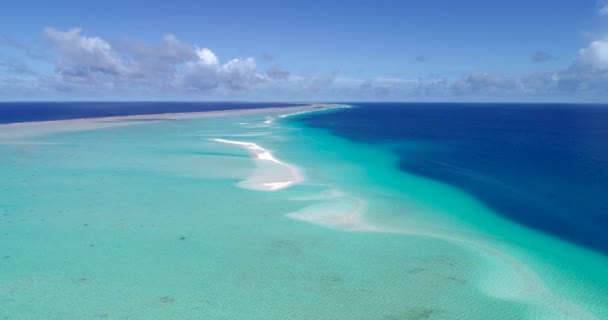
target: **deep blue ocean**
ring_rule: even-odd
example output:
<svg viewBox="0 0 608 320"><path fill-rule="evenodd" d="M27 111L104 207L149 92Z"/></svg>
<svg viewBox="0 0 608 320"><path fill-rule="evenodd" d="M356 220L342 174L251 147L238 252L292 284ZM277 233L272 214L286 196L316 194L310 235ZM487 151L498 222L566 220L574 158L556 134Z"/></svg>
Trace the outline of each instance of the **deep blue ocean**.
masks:
<svg viewBox="0 0 608 320"><path fill-rule="evenodd" d="M301 118L306 125L327 129L337 135L355 141L386 146L399 156L398 166L404 171L444 182L465 190L479 199L495 211L514 221L608 255L608 105L516 104L448 104L384 103L370 104L352 103L356 108L329 113L310 114ZM421 148L411 148L412 143L416 143Z"/></svg>
<svg viewBox="0 0 608 320"><path fill-rule="evenodd" d="M0 123L30 122L35 121L58 120L115 116L140 115L166 113L193 112L259 108L294 106L299 104L274 103L212 102L7 102L5 103L0 103Z"/></svg>

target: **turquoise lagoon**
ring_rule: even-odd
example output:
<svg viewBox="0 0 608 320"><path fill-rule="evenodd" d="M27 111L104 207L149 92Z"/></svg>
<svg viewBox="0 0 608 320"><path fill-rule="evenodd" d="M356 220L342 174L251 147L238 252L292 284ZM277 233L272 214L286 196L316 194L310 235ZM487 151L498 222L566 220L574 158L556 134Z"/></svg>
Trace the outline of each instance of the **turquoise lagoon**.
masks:
<svg viewBox="0 0 608 320"><path fill-rule="evenodd" d="M608 258L508 221L487 208L469 194L454 187L397 170L395 156L381 146L357 144L291 120L301 112L341 112L303 107L263 110L64 121L0 126L0 319L442 319L608 319Z"/></svg>

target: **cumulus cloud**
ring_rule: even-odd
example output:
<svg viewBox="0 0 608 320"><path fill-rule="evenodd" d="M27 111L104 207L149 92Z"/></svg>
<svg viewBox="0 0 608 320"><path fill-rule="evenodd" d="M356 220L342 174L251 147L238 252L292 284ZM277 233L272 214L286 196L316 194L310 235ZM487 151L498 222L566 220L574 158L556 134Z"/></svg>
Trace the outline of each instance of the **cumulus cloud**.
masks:
<svg viewBox="0 0 608 320"><path fill-rule="evenodd" d="M591 42L589 46L580 50L576 63L583 67L589 67L593 69L602 70L608 69L608 40L597 40L592 42Z"/></svg>
<svg viewBox="0 0 608 320"><path fill-rule="evenodd" d="M157 43L109 41L100 37L86 35L79 27L63 31L49 27L42 31L54 54L54 72L32 72L25 63L0 57L0 92L23 92L35 90L49 92L69 92L83 96L110 93L128 93L138 97L150 93L179 96L184 93L213 93L224 97L241 96L285 97L289 99L303 98L356 98L367 99L373 97L396 100L420 97L455 99L484 96L510 96L527 97L538 95L555 97L561 94L595 93L599 92L605 94L608 87L608 40L598 39L578 51L571 64L563 69L515 76L484 72L475 72L448 78L440 74L423 77L411 77L358 79L341 76L336 72L303 75L293 74L268 57L271 66L264 72L259 72L256 60L248 57L238 57L223 61L209 48L200 48L181 40L173 34L164 34ZM532 61L543 62L553 58L550 54L539 50L532 55ZM416 59L421 62L428 61L426 57L421 56Z"/></svg>
<svg viewBox="0 0 608 320"><path fill-rule="evenodd" d="M142 78L155 78L159 80L167 81L171 79L175 76L176 68L180 65L197 59L197 54L195 50L192 46L181 41L174 34L164 34L161 44L150 44L137 42L119 43L115 46L115 50L121 52L122 57L127 57L131 65L129 71L132 76Z"/></svg>
<svg viewBox="0 0 608 320"><path fill-rule="evenodd" d="M263 81L265 78L257 73L256 63L253 58L239 58L233 59L221 66L218 58L210 49L205 48L196 50L198 60L186 64L184 75L184 84L192 88L203 90L207 90L215 88L222 84L226 87L233 90L243 90L255 85Z"/></svg>
<svg viewBox="0 0 608 320"><path fill-rule="evenodd" d="M357 90L341 90L353 94L359 92L366 93L365 98L370 95L392 99L424 97L431 97L438 98L442 97L463 99L467 97L513 97L528 99L538 97L574 97L582 95L595 96L606 94L608 86L608 40L601 39L593 41L584 48L580 49L570 65L562 69L546 72L540 72L525 74L519 76L485 72L474 72L450 79L442 76L431 76L424 78L381 78L362 80L356 83ZM552 55L543 51L538 51L531 56L534 61L541 62L555 59Z"/></svg>
<svg viewBox="0 0 608 320"><path fill-rule="evenodd" d="M224 82L229 88L237 90L245 89L249 87L264 81L264 77L256 73L256 61L252 58L248 58L242 59L238 58L229 61L221 67L221 72Z"/></svg>
<svg viewBox="0 0 608 320"><path fill-rule="evenodd" d="M115 74L119 74L124 71L124 67L109 43L98 37L82 37L80 28L74 28L67 31L61 31L47 26L43 31L44 36L49 40L61 56L59 64L60 69L71 68L78 70L75 72L95 72Z"/></svg>
<svg viewBox="0 0 608 320"><path fill-rule="evenodd" d="M182 42L173 34L165 34L163 37L163 43L159 46L142 46L139 51L141 56L146 57L152 57L161 60L165 60L175 62L180 62L193 60L198 56L198 52L194 51L192 46ZM140 50L146 48L146 50Z"/></svg>
<svg viewBox="0 0 608 320"><path fill-rule="evenodd" d="M198 59L197 63L203 64L209 66L218 66L219 64L219 60L215 54L209 49L205 48L201 49L197 49L196 52Z"/></svg>
<svg viewBox="0 0 608 320"><path fill-rule="evenodd" d="M466 75L451 82L450 90L453 94L464 95L480 93L487 94L496 94L526 96L550 96L554 97L567 96L574 96L582 94L605 94L608 87L608 40L594 40L586 47L579 50L577 55L569 66L565 68L547 72L540 72L523 75L519 77L494 74L481 72ZM538 60L545 61L548 57L543 54L534 54Z"/></svg>
<svg viewBox="0 0 608 320"><path fill-rule="evenodd" d="M174 34L164 34L161 44L153 44L133 42L112 44L108 41L101 38L84 36L80 27L64 31L48 27L43 30L43 34L56 52L56 73L47 79L47 83L60 88L76 87L80 88L97 86L98 88L132 90L170 89L176 91L182 89L188 91L206 91L218 88L234 90L243 90L262 82L268 77L258 74L255 60L251 58L235 58L222 65L213 51L207 48L197 48L180 40Z"/></svg>
<svg viewBox="0 0 608 320"><path fill-rule="evenodd" d="M220 70L219 60L215 54L210 49L204 48L200 49L196 49L197 60L189 62L185 65L183 77L183 83L188 87L192 89L205 90L213 89L219 86L220 82L219 72Z"/></svg>
<svg viewBox="0 0 608 320"><path fill-rule="evenodd" d="M523 90L528 93L545 93L557 95L572 94L599 93L604 92L608 86L608 41L604 40L596 40L591 42L588 46L579 50L571 65L564 69L549 72L535 73L522 77L519 81Z"/></svg>
<svg viewBox="0 0 608 320"><path fill-rule="evenodd" d="M608 85L608 40L594 40L587 47L580 49L577 57L569 68L555 72L552 78L552 86L563 92L605 92Z"/></svg>

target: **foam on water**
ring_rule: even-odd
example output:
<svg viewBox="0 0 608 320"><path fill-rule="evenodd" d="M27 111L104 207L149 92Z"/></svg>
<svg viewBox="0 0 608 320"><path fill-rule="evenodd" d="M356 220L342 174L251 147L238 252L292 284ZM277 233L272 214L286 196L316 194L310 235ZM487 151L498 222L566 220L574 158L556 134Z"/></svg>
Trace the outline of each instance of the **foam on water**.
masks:
<svg viewBox="0 0 608 320"><path fill-rule="evenodd" d="M321 111L331 109L338 109L351 108L351 107L347 105L332 104L328 104L326 105L313 105L314 109L309 110L305 110L293 112L292 113L282 114L277 117L280 119L284 119L290 117L306 114L308 113ZM272 124L272 121L268 122Z"/></svg>

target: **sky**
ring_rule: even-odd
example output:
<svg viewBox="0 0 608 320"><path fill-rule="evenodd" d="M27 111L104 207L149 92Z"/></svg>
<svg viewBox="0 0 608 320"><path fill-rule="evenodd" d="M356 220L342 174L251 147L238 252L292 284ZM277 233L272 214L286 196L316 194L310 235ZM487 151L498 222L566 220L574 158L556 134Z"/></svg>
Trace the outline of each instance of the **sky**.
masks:
<svg viewBox="0 0 608 320"><path fill-rule="evenodd" d="M608 102L608 0L501 0L304 1L165 1L160 4L149 1L38 1L21 0L4 3L0 21L0 101L64 100L307 101L453 101Z"/></svg>

